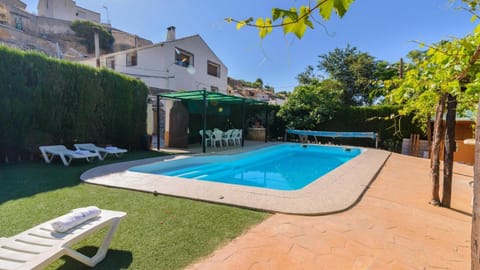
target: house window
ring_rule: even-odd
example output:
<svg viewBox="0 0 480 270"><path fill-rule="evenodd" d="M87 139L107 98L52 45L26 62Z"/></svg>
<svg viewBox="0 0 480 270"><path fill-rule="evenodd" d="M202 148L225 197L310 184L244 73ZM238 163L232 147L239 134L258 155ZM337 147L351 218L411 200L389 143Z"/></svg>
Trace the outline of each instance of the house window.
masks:
<svg viewBox="0 0 480 270"><path fill-rule="evenodd" d="M193 59L194 61L193 54L192 54L186 51L176 48L175 49L175 62L176 64L184 67L189 67L190 65L194 66Z"/></svg>
<svg viewBox="0 0 480 270"><path fill-rule="evenodd" d="M126 58L126 66L129 67L133 66L137 66L137 52L130 52L132 53L127 53Z"/></svg>
<svg viewBox="0 0 480 270"><path fill-rule="evenodd" d="M84 19L86 18L86 13L82 11L77 11L76 14L77 17Z"/></svg>
<svg viewBox="0 0 480 270"><path fill-rule="evenodd" d="M106 67L110 69L115 70L115 58L113 57L109 57L107 58L106 59Z"/></svg>
<svg viewBox="0 0 480 270"><path fill-rule="evenodd" d="M219 92L219 88L215 86L211 86L210 89L211 92Z"/></svg>
<svg viewBox="0 0 480 270"><path fill-rule="evenodd" d="M212 76L219 77L220 77L220 65L217 64L210 61L208 61L207 64L207 74Z"/></svg>

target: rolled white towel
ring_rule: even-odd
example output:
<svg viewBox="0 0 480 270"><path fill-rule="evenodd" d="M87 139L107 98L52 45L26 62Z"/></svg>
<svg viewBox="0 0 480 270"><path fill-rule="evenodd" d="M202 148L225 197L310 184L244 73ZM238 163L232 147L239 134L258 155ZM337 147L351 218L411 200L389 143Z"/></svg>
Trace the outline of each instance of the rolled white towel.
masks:
<svg viewBox="0 0 480 270"><path fill-rule="evenodd" d="M75 209L69 213L60 217L53 221L51 225L54 230L58 232L65 232L80 224L85 222L88 220L100 215L101 211L98 207L92 206L87 207Z"/></svg>

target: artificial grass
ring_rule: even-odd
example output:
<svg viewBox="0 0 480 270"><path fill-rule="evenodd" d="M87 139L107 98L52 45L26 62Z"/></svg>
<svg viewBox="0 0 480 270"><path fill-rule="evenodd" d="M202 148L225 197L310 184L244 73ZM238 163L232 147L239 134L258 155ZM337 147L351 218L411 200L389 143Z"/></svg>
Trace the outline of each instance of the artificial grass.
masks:
<svg viewBox="0 0 480 270"><path fill-rule="evenodd" d="M0 237L9 237L55 217L62 215L75 208L91 205L95 205L101 208L127 212L127 218L122 221L109 250L107 257L93 269L180 269L215 250L218 246L234 238L251 226L263 220L269 214L239 208L207 203L184 199L126 190L109 188L82 183L79 179L80 174L89 168L117 161L110 159L109 161L93 164L86 164L81 161L75 162L69 167L65 167L59 162L52 164L45 164L41 161L16 164L0 165ZM93 235L78 244L76 248L90 255L94 254L104 235L104 231ZM92 269L67 257L62 257L46 269ZM119 161L151 157L159 154L150 152L128 153L125 158Z"/></svg>

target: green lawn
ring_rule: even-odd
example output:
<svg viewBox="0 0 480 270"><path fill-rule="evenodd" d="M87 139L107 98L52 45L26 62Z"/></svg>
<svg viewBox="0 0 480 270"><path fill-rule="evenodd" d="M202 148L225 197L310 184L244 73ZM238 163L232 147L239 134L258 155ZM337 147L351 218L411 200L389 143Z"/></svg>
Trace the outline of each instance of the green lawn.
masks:
<svg viewBox="0 0 480 270"><path fill-rule="evenodd" d="M89 164L75 160L70 167L65 167L57 160L52 165L41 162L30 162L18 164L0 164L0 237L9 237L50 219L62 215L75 208L92 205L107 209L125 211L128 215L122 222L115 236L107 256L95 269L180 269L209 254L221 245L236 237L250 227L266 218L270 214L237 208L171 197L118 189L109 188L81 183L79 177L82 172L96 166L118 161L111 159L106 161ZM94 253L104 235L103 231L77 244L76 248L89 255ZM65 256L51 265L48 269L91 269ZM152 152L133 152L126 155L121 161L151 157L159 155Z"/></svg>

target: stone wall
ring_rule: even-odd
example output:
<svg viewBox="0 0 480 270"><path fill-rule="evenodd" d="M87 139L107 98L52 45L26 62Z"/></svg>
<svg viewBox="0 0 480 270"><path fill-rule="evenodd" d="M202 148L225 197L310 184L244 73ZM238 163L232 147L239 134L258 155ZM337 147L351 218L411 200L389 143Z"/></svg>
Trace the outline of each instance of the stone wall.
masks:
<svg viewBox="0 0 480 270"><path fill-rule="evenodd" d="M45 17L35 16L34 21L36 25L36 32L41 35L44 34L61 34L74 35L75 33L70 27L72 22L55 19Z"/></svg>
<svg viewBox="0 0 480 270"><path fill-rule="evenodd" d="M0 43L4 44L8 46L18 48L24 50L34 50L43 52L50 56L56 56L57 53L56 44L48 40L29 35L23 32L9 26L0 24Z"/></svg>
<svg viewBox="0 0 480 270"><path fill-rule="evenodd" d="M135 35L112 28L112 30L111 28L112 34L115 39L114 48L114 52L122 51L125 50L137 47L141 47L153 44L150 40L144 39Z"/></svg>
<svg viewBox="0 0 480 270"><path fill-rule="evenodd" d="M64 53L64 58L71 60L79 60L88 57L94 57L94 54L88 54L86 47L82 44L80 39L76 36L74 31L70 27L72 22L35 15L27 12L16 4L17 0L0 0L6 7L9 13L8 22L4 23L0 23L0 44L4 44L13 47L25 50L35 50L43 52L50 56L57 56L57 44L62 53ZM112 31L115 41L113 50L115 52L136 47L146 46L152 44L152 42L132 34L104 25L108 29Z"/></svg>

